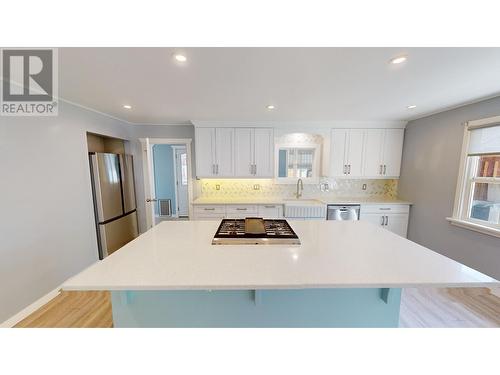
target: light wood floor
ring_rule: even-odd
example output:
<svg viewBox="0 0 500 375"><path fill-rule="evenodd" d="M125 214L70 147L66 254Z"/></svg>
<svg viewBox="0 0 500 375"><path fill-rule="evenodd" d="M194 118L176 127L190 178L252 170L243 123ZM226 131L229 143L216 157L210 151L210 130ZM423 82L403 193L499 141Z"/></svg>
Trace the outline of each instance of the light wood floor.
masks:
<svg viewBox="0 0 500 375"><path fill-rule="evenodd" d="M489 288L411 288L403 290L401 305L400 326L420 328L425 327L439 328L450 327L500 327L500 290L494 290L493 294ZM16 325L16 327L37 327L104 328L113 327L109 292L63 292L50 302Z"/></svg>
<svg viewBox="0 0 500 375"><path fill-rule="evenodd" d="M113 326L111 308L110 293L106 291L103 292L91 291L89 292L62 292L56 297L38 310L17 324L15 327L36 328L109 328Z"/></svg>
<svg viewBox="0 0 500 375"><path fill-rule="evenodd" d="M436 328L463 328L472 327L476 328L491 327L500 327L500 293L496 290L491 290L487 288L409 288L403 290L400 315L400 327L415 328L429 327Z"/></svg>

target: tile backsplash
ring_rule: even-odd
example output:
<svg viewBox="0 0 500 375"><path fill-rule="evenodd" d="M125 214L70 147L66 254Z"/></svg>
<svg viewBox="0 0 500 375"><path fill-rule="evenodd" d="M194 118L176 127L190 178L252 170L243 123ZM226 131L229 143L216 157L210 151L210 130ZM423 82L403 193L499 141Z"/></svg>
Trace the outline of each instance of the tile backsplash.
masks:
<svg viewBox="0 0 500 375"><path fill-rule="evenodd" d="M201 179L195 181L195 185L196 197L211 198L222 198L283 197L281 198L293 197L296 191L296 184L277 184L271 179ZM357 197L372 197L397 198L398 179L347 179L321 178L320 184L304 184L303 197L314 196ZM365 184L367 189L362 190Z"/></svg>

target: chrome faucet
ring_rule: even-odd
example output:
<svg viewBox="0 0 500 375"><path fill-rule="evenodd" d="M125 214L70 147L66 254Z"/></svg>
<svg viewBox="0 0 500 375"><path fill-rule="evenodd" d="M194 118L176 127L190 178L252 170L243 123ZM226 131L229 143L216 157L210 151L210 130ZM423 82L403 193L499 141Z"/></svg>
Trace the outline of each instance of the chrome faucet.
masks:
<svg viewBox="0 0 500 375"><path fill-rule="evenodd" d="M299 178L297 182L296 197L298 199L302 196L303 188L303 182L301 178ZM300 187L300 193L299 190L299 185Z"/></svg>

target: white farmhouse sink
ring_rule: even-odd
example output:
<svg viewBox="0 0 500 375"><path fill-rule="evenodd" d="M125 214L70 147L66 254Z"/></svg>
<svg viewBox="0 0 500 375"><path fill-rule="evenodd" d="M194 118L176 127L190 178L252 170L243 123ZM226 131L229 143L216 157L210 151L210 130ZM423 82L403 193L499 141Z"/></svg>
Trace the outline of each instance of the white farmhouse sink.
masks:
<svg viewBox="0 0 500 375"><path fill-rule="evenodd" d="M309 206L324 205L324 203L320 201L315 199L310 199L292 198L290 199L285 199L283 200L285 205L294 205L294 206L298 205L302 206L306 205Z"/></svg>
<svg viewBox="0 0 500 375"><path fill-rule="evenodd" d="M314 199L297 199L284 199L284 216L287 218L326 218L326 204L318 200Z"/></svg>

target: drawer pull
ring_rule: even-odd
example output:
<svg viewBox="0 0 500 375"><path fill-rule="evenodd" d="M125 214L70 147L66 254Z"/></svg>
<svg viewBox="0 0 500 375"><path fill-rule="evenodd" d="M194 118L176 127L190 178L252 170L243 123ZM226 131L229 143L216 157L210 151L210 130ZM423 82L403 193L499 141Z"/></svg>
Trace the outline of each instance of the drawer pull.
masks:
<svg viewBox="0 0 500 375"><path fill-rule="evenodd" d="M213 211L216 209L214 208L204 208L205 211Z"/></svg>
<svg viewBox="0 0 500 375"><path fill-rule="evenodd" d="M267 205L263 207L267 208L276 208L276 206L272 206Z"/></svg>
<svg viewBox="0 0 500 375"><path fill-rule="evenodd" d="M385 208L379 208L379 210L391 210L391 208L387 207Z"/></svg>
<svg viewBox="0 0 500 375"><path fill-rule="evenodd" d="M236 210L241 211L245 211L248 209L246 208L236 208Z"/></svg>

